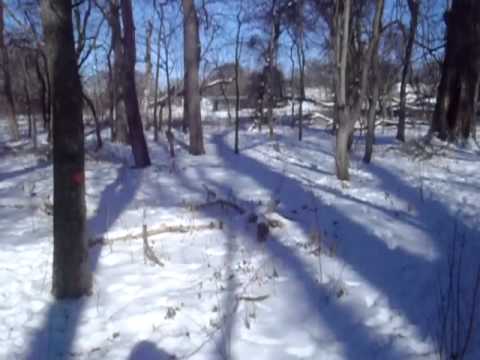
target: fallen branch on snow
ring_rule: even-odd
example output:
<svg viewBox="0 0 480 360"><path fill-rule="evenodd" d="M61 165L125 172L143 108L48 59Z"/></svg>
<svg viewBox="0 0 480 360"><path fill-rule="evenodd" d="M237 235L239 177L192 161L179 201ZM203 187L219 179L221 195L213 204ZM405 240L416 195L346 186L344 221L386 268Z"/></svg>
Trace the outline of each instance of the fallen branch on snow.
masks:
<svg viewBox="0 0 480 360"><path fill-rule="evenodd" d="M217 229L223 229L223 222L216 222L212 221L212 222L206 224L192 225L162 225L157 228L154 228L146 232L146 236L152 236L161 234L166 233L188 233L194 231L199 231ZM89 247L93 247L99 245L108 245L118 241L123 241L137 239L144 239L145 235L143 229L140 231L134 232L124 235L114 237L104 236L99 237L91 239L90 238L88 243Z"/></svg>

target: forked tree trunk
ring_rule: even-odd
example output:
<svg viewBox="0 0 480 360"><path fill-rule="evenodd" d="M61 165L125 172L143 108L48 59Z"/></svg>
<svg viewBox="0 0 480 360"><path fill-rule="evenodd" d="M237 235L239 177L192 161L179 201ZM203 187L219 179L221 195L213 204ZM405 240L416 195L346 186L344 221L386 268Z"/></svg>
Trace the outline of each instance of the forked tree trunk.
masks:
<svg viewBox="0 0 480 360"><path fill-rule="evenodd" d="M3 0L0 0L0 67L3 73L3 90L6 98L8 111L8 115L7 117L8 121L12 140L18 140L20 137L20 133L17 121L16 114L14 98L13 94L10 74L10 70L9 57L8 50L5 43L4 32L4 10L5 6Z"/></svg>
<svg viewBox="0 0 480 360"><path fill-rule="evenodd" d="M355 98L351 111L347 106L346 96L347 78L347 65L353 66L352 58L349 63L349 55L350 25L350 21L352 6L351 0L344 0L343 4L343 8L337 4L336 15L336 37L342 37L334 39L337 46L341 46L341 51L336 51L338 59L337 60L338 75L337 86L337 105L338 123L336 153L336 167L338 180L349 180L349 155L348 151L352 143L354 128L355 124L360 118L361 110L363 102L365 101L369 76L372 66L378 54L378 50L381 28L381 24L384 8L384 0L376 0L375 14L372 26L372 36L369 42L365 57L361 66L360 86L357 97Z"/></svg>
<svg viewBox="0 0 480 360"><path fill-rule="evenodd" d="M201 119L199 76L200 44L197 15L194 2L193 0L182 0L184 21L183 27L184 31L184 67L185 71L184 84L184 126L188 123L190 139L190 143L189 150L192 155L200 155L205 153L203 141L203 135Z"/></svg>
<svg viewBox="0 0 480 360"><path fill-rule="evenodd" d="M56 298L73 298L89 294L91 290L92 281L89 263L86 228L85 182L84 163L84 139L82 113L82 89L76 59L72 20L72 0L44 0L41 4L41 13L51 79L52 91L53 125L54 209L54 248L52 292Z"/></svg>
<svg viewBox="0 0 480 360"><path fill-rule="evenodd" d="M141 119L138 99L135 82L135 66L136 58L135 39L133 15L131 0L121 0L122 19L124 28L123 39L124 54L123 69L124 101L127 115L127 119L130 136L130 140L135 164L135 166L141 168L149 166L151 163L145 138Z"/></svg>

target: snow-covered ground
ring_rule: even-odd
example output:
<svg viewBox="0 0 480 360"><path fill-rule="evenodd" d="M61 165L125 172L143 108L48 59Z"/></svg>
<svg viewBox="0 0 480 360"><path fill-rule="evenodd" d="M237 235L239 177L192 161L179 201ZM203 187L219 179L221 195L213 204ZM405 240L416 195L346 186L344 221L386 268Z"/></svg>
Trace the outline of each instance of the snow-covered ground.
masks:
<svg viewBox="0 0 480 360"><path fill-rule="evenodd" d="M233 132L225 125L205 127L207 156L189 157L179 133L176 160L169 159L165 144L149 143L153 165L143 170L129 168L130 149L109 143L97 154L89 150L87 165L87 203L91 238L103 236L106 244L91 246L91 261L94 274L93 296L77 301L57 302L50 296L52 256L52 217L44 210L52 191L51 163L33 154L27 142L7 143L6 128L1 129L0 160L0 359L157 359L437 359L436 333L442 328L439 307L448 284L448 265L454 240L461 244L465 297L465 310L471 305L471 281L479 256L480 167L477 149L448 146L433 147L434 155L422 160L394 140L392 131L379 129L373 164L362 164L363 142L355 141L350 183L339 182L334 175L333 138L323 126L314 124L305 130L304 141L298 143L295 129L278 127L275 139L269 139L266 132L241 131L241 155L232 154ZM155 265L145 254L141 233L143 224L151 231L175 225L184 232L167 232L149 236L148 241L163 266ZM251 213L267 217L275 224L265 242L258 242L256 224L251 222ZM480 358L478 330L471 342L470 359ZM245 213L214 202L219 199L243 209ZM425 129L410 130L409 138L419 137Z"/></svg>

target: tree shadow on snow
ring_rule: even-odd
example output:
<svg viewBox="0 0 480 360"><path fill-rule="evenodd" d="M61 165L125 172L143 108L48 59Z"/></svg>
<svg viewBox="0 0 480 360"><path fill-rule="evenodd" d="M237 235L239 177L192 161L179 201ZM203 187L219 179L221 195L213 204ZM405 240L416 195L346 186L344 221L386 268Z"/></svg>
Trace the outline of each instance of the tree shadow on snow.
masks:
<svg viewBox="0 0 480 360"><path fill-rule="evenodd" d="M35 330L31 338L25 359L29 360L58 359L64 359L70 356L80 355L74 353L72 349L81 321L83 311L89 299L84 297L78 300L54 300L46 312L42 327ZM134 198L142 179L142 170L131 171L125 165L118 169L116 179L103 190L95 215L87 221L89 230L101 235L105 234ZM96 271L101 253L102 247L98 245L90 249L90 259L92 274Z"/></svg>
<svg viewBox="0 0 480 360"><path fill-rule="evenodd" d="M283 197L279 212L288 215L290 210L297 208L303 203L315 202L321 215L320 223L321 228L331 228L333 222L340 229L348 230L348 243L335 255L383 296L390 309L405 319L407 325L413 326L419 339L423 340L432 335L432 319L428 317L436 311L425 315L425 306L421 306L418 301L426 301L435 295L435 284L431 282L438 275L439 265L445 261L446 242L450 236L449 230L460 220L450 213L444 204L434 199L426 199L417 212L419 230L429 238L436 253L433 258L412 252L401 246L390 245L365 225L353 219L335 207L324 204L309 191L305 190L303 185L296 180L273 170L255 159L244 155L235 155L225 141L225 134L213 137L218 151L223 158L225 167L241 176L247 176L255 180L260 188L271 189L277 183L282 183L282 193L289 195ZM291 247L284 245L276 236L271 236L266 247L271 257L280 261L293 275L303 290L304 296L311 308L312 314L327 322L339 342L343 345L346 357L350 359L364 358L361 354L370 355L373 349L382 350L388 359L402 359L409 356L411 350L397 346L385 345L385 337L375 333L375 329L364 324L354 308L341 301L333 301L326 305L322 305L321 299L328 296L328 292L312 275L307 269L306 265ZM382 188L409 202L418 203L418 190L413 187L388 170L378 165L370 165L369 170L380 180ZM468 231L469 238L480 238L478 229L469 228L460 221L460 226ZM310 230L305 220L299 224L307 236ZM408 286L413 276L419 287L414 289ZM439 221L441 221L444 236L439 236Z"/></svg>
<svg viewBox="0 0 480 360"><path fill-rule="evenodd" d="M168 353L159 348L153 343L149 341L141 341L135 345L130 354L127 360L175 360L176 358L175 356Z"/></svg>

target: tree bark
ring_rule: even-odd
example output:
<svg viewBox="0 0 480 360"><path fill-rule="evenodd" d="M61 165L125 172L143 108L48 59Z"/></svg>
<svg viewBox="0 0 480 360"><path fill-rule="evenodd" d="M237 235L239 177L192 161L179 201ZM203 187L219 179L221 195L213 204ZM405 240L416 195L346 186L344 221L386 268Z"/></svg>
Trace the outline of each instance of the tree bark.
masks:
<svg viewBox="0 0 480 360"><path fill-rule="evenodd" d="M24 60L22 64L23 73L24 77L23 85L25 94L26 105L28 117L29 129L29 136L32 140L32 145L35 152L37 149L37 125L35 116L32 112L32 107L31 96L29 87L31 80L29 72L29 68L31 64L30 55L27 55Z"/></svg>
<svg viewBox="0 0 480 360"><path fill-rule="evenodd" d="M162 35L160 30L158 34L157 49L156 57L155 72L154 97L154 102L153 106L154 106L153 114L154 136L154 141L157 143L159 139L158 134L161 127L159 129L158 114L158 102L157 104L158 99L159 87L160 67L161 55L160 51L161 45L161 41ZM162 112L164 108L160 108L160 112Z"/></svg>
<svg viewBox="0 0 480 360"><path fill-rule="evenodd" d="M41 11L52 89L53 127L54 209L54 250L52 292L56 298L73 298L89 294L91 290L92 281L88 258L86 223L84 156L84 140L82 112L82 92L75 51L72 20L72 0L42 0Z"/></svg>
<svg viewBox="0 0 480 360"><path fill-rule="evenodd" d="M188 123L190 138L190 143L189 150L192 155L200 155L205 153L203 141L203 134L201 118L199 76L200 44L197 14L193 0L182 0L183 6L184 26L183 24L184 34L184 67L185 71L184 84L184 126Z"/></svg>
<svg viewBox="0 0 480 360"><path fill-rule="evenodd" d="M337 122L338 126L336 136L336 153L335 157L336 169L336 175L339 180L349 180L349 167L348 140L351 130L351 120L349 120L349 111L347 107L346 98L347 74L348 45L350 34L350 26L351 0L344 0L343 5L343 9L341 9L340 2L336 2L335 19L336 26L335 34L337 75L336 84L336 106Z"/></svg>
<svg viewBox="0 0 480 360"><path fill-rule="evenodd" d="M0 57L1 55L0 62L1 60L0 66L3 73L3 87L4 93L7 101L8 113L8 117L7 115L12 140L20 140L20 133L17 121L16 114L15 104L12 89L11 79L10 72L9 57L8 50L6 46L4 33L5 29L4 22L4 13L5 5L3 0L0 0Z"/></svg>
<svg viewBox="0 0 480 360"><path fill-rule="evenodd" d="M299 82L300 94L298 114L299 119L298 130L298 138L300 142L303 137L303 102L305 98L305 55L304 32L304 4L303 0L300 0L299 4L300 8L299 22L297 32L297 39L296 44L297 56L299 68Z"/></svg>
<svg viewBox="0 0 480 360"><path fill-rule="evenodd" d="M110 3L110 10L108 18L111 29L111 46L114 58L112 73L112 82L111 86L114 104L113 103L114 116L112 120L113 122L113 141L119 142L125 144L129 143L129 136L126 115L125 103L124 99L125 95L125 86L123 78L124 74L123 73L124 51L122 43L119 0L112 0Z"/></svg>
<svg viewBox="0 0 480 360"><path fill-rule="evenodd" d="M124 28L123 44L124 50L123 72L124 94L124 101L127 115L127 119L130 136L130 140L135 163L135 166L139 168L150 166L151 163L145 138L141 119L138 99L135 82L135 64L136 60L135 37L133 15L131 0L121 0L122 19Z"/></svg>
<svg viewBox="0 0 480 360"><path fill-rule="evenodd" d="M153 73L152 56L151 58L152 46L151 44L152 40L153 28L153 24L150 20L147 22L146 35L146 44L145 61L146 67L144 83L143 100L143 112L145 119L145 125L148 129L151 125L151 120L149 120L149 116L148 112L151 93L152 73Z"/></svg>
<svg viewBox="0 0 480 360"><path fill-rule="evenodd" d="M472 123L475 119L476 86L480 77L480 29L477 25L480 21L480 2L475 0L454 0L451 9L444 15L447 26L447 42L441 80L437 92L437 101L430 131L441 139L451 141L466 140L471 136Z"/></svg>
<svg viewBox="0 0 480 360"><path fill-rule="evenodd" d="M379 87L378 80L374 74L374 79L372 80L373 84L372 83L373 88L371 97L369 103L369 109L367 117L367 126L366 141L365 152L363 161L370 164L373 152L373 147L375 140L375 131L376 111L379 95Z"/></svg>
<svg viewBox="0 0 480 360"><path fill-rule="evenodd" d="M403 61L400 94L400 98L399 119L396 138L401 141L405 141L405 130L406 108L406 94L407 78L411 65L411 58L413 50L413 46L415 40L419 14L420 0L408 0L408 5L410 13L410 24L406 48L405 49L405 53Z"/></svg>
<svg viewBox="0 0 480 360"><path fill-rule="evenodd" d="M50 122L50 116L49 107L48 102L49 104L47 93L47 85L41 69L40 60L42 56L40 50L37 50L35 61L35 71L38 80L40 84L40 96L42 111L43 125L44 129L47 129Z"/></svg>

